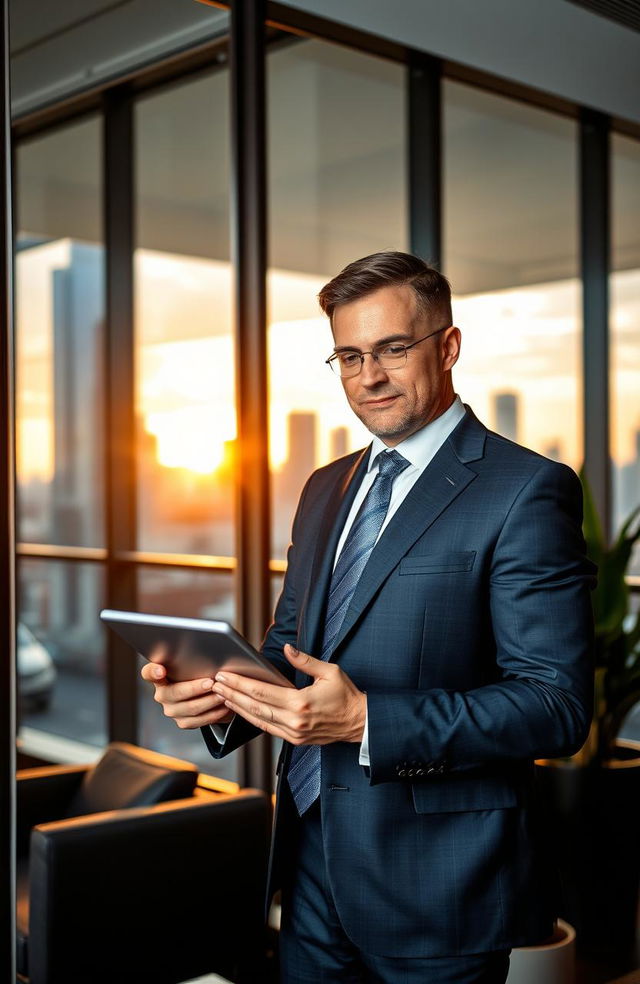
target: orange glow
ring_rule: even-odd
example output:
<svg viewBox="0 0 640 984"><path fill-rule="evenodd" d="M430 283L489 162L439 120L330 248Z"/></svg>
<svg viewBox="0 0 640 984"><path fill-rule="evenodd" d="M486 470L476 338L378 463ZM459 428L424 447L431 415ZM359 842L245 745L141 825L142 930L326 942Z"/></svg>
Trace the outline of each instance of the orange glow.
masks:
<svg viewBox="0 0 640 984"><path fill-rule="evenodd" d="M157 439L157 463L169 468L180 468L204 475L216 471L223 463L225 456L225 444L228 435L221 431L216 432L215 422L205 410L197 407L188 407L164 413L160 412L149 414L145 421L145 429Z"/></svg>

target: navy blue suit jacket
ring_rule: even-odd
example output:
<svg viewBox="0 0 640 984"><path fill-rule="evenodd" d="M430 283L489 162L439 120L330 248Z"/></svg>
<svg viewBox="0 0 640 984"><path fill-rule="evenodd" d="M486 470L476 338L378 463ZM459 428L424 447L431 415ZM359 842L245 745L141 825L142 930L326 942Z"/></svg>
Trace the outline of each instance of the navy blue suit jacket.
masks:
<svg viewBox="0 0 640 984"><path fill-rule="evenodd" d="M389 956L447 956L534 944L551 934L556 908L554 873L546 855L535 797L533 760L571 754L584 743L591 723L593 688L591 590L596 569L584 555L581 484L573 471L488 431L468 408L465 416L433 458L381 535L356 589L337 640L333 658L367 696L370 768L361 767L357 742L322 745L322 825L328 875L342 924L353 943L369 952ZM286 641L319 658L327 592L337 541L366 466L368 448L315 471L306 484L295 516L284 587L262 649L289 677L294 672L282 654ZM290 856L291 831L296 819L285 779L291 748L285 744L280 762L269 899ZM222 751L208 727L202 731L212 755L225 754L258 733L240 718L235 718Z"/></svg>

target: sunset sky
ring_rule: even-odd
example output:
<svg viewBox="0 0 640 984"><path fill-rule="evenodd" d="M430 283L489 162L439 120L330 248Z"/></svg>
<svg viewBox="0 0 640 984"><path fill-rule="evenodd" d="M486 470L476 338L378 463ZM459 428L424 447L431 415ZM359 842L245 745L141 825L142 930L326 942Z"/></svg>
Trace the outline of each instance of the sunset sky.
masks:
<svg viewBox="0 0 640 984"><path fill-rule="evenodd" d="M224 442L235 437L234 356L231 332L231 271L227 263L139 250L136 255L137 407L147 430L156 437L158 459L163 465L208 473L221 464ZM520 394L520 442L541 451L559 443L563 459L578 468L582 452L579 378L581 297L579 281L574 280L454 298L454 319L462 331L462 354L453 376L456 389L488 426L494 425L491 395L506 390ZM315 412L319 422L319 465L329 456L329 431L348 424L353 448L364 445L368 435L346 406L339 381L323 363L333 348L328 323L319 311L316 294L327 278L275 271L269 275L270 443L272 465L277 468L287 458L286 419L292 409ZM49 481L53 470L53 316L52 271L69 267L71 243L66 239L19 252L17 270L17 348L18 466L21 482L36 477ZM612 416L614 457L621 463L632 457L634 432L640 428L640 271L629 271L613 277L615 342L612 353ZM95 263L102 262L99 247L95 247ZM96 324L87 324L86 331L96 331Z"/></svg>

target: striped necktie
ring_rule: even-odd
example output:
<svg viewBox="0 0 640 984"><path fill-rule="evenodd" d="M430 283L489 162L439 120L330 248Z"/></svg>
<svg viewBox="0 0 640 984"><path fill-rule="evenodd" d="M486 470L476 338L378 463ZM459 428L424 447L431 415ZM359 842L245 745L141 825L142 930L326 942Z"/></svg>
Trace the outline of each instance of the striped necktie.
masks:
<svg viewBox="0 0 640 984"><path fill-rule="evenodd" d="M321 658L327 662L333 651L334 642L337 636L353 594L376 542L389 506L393 482L396 476L409 466L410 462L396 451L381 451L377 456L378 472L353 522L337 562L332 576L327 607ZM294 747L288 774L288 781L299 815L303 815L320 794L320 745L303 745Z"/></svg>

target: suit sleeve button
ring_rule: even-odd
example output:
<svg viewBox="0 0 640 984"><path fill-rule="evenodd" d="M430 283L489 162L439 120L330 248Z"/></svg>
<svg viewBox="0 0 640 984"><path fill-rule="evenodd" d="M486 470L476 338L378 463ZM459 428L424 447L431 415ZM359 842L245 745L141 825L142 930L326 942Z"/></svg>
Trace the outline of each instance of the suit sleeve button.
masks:
<svg viewBox="0 0 640 984"><path fill-rule="evenodd" d="M417 776L423 776L425 775L425 771L423 768L419 768L415 770L416 777Z"/></svg>
<svg viewBox="0 0 640 984"><path fill-rule="evenodd" d="M403 778L407 776L407 770L401 767L398 771L398 775Z"/></svg>

